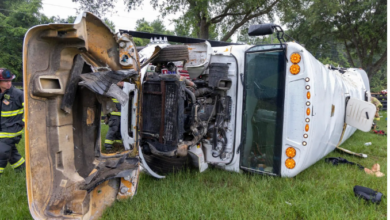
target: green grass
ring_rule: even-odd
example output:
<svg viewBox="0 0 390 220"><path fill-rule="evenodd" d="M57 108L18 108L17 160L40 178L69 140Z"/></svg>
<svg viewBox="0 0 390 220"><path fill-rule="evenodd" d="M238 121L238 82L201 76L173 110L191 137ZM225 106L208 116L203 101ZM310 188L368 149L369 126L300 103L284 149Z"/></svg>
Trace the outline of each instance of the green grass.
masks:
<svg viewBox="0 0 390 220"><path fill-rule="evenodd" d="M352 188L356 185L362 185L379 191L387 196L387 137L379 136L372 133L365 133L357 131L348 141L340 146L353 151L368 154L368 158L363 159L334 151L326 157L342 157L370 168L375 163L379 163L382 171L386 176L381 178L368 175L354 166L341 165L335 166L325 163L323 159L293 178L285 178L233 173L217 169L210 168L203 173L199 173L195 170L187 170L173 175L169 175L166 179L158 180L144 174L141 175L137 194L132 200L118 201L104 212L103 219L283 219L287 218L292 219L385 219L387 215L387 199L383 198L380 205L367 204L354 196ZM28 209L24 174L16 173L8 166L0 180L0 194L1 198L0 219L31 219ZM379 129L387 131L387 112L381 112L382 118L378 123ZM24 154L24 144L23 139L18 147L22 155ZM372 142L372 146L363 146L367 142Z"/></svg>
<svg viewBox="0 0 390 220"><path fill-rule="evenodd" d="M103 122L102 120L101 127L101 146L103 146L103 150L105 150L104 145L105 140L107 132L108 132L109 126L103 123Z"/></svg>

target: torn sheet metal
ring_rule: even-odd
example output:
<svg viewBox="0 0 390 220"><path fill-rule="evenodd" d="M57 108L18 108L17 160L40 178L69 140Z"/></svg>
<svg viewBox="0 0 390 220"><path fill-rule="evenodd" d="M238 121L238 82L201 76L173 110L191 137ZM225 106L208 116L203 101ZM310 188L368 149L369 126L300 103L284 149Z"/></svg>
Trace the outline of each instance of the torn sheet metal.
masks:
<svg viewBox="0 0 390 220"><path fill-rule="evenodd" d="M80 86L84 86L96 93L100 95L116 98L120 102L122 106L126 104L129 99L128 95L123 92L116 84L121 81L136 75L138 75L138 72L132 69L128 70L110 71L95 72L87 74L83 74L79 77L83 80L79 84Z"/></svg>
<svg viewBox="0 0 390 220"><path fill-rule="evenodd" d="M92 173L89 177L85 178L85 182L80 185L80 189L88 191L86 192L91 192L95 187L105 181L110 179L130 176L130 175L134 169L138 169L138 164L139 160L135 158L127 158L124 156L120 158L113 158L105 160L98 164L96 171Z"/></svg>
<svg viewBox="0 0 390 220"><path fill-rule="evenodd" d="M162 45L156 46L152 45L154 46L148 46L143 49L141 50L143 51L139 51L139 55L140 63L142 64L141 68L142 68L150 63L149 61L155 57L156 56L157 56L159 51L163 48L167 46L168 45Z"/></svg>
<svg viewBox="0 0 390 220"><path fill-rule="evenodd" d="M139 52L140 56L141 64L142 62L141 69L150 63L155 62L168 62L181 61L188 62L189 58L188 46L184 45L162 45L156 46L152 45L143 49L143 50Z"/></svg>

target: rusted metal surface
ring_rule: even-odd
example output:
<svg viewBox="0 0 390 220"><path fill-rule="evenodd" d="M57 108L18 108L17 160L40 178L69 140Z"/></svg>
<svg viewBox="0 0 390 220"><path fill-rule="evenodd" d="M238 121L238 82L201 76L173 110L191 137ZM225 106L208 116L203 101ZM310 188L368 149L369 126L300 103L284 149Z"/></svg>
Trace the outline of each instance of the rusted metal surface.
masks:
<svg viewBox="0 0 390 220"><path fill-rule="evenodd" d="M94 121L95 117L95 113L93 109L91 108L87 108L87 116L86 123L88 126L92 125L92 124Z"/></svg>
<svg viewBox="0 0 390 220"><path fill-rule="evenodd" d="M139 169L134 170L131 176L129 176L121 178L120 187L120 189L117 196L117 199L121 200L126 199L135 195L137 189L140 171L140 167L137 168Z"/></svg>
<svg viewBox="0 0 390 220"><path fill-rule="evenodd" d="M139 60L137 51L130 35L126 34L122 34L117 41L117 42L119 46L119 61L123 69L128 69L132 68L138 70L136 71L140 71L140 66L138 62L138 60Z"/></svg>
<svg viewBox="0 0 390 220"><path fill-rule="evenodd" d="M169 45L161 50L158 55L154 60L153 58L153 62L166 62L183 61L187 62L189 60L189 56L188 49L186 45Z"/></svg>

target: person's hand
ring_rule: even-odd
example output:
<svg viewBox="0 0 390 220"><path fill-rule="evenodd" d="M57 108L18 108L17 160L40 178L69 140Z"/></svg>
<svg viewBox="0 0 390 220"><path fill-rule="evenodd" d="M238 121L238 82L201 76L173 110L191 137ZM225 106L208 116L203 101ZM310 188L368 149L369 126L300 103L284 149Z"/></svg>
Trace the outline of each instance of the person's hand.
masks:
<svg viewBox="0 0 390 220"><path fill-rule="evenodd" d="M118 81L117 86L122 87L124 86L124 82L122 81L120 82L119 83Z"/></svg>

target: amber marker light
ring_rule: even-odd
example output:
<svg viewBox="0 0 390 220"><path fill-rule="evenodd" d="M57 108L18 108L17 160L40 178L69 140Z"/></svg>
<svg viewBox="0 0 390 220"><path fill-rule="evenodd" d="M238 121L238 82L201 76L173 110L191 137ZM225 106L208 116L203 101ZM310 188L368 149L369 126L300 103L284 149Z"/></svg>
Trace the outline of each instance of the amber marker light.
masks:
<svg viewBox="0 0 390 220"><path fill-rule="evenodd" d="M295 64L299 63L301 59L301 56L297 53L293 53L290 58L291 62Z"/></svg>
<svg viewBox="0 0 390 220"><path fill-rule="evenodd" d="M310 99L311 97L311 95L309 91L307 93L307 99Z"/></svg>
<svg viewBox="0 0 390 220"><path fill-rule="evenodd" d="M285 166L289 169L293 169L294 168L296 164L294 160L292 158L288 158L285 162Z"/></svg>
<svg viewBox="0 0 390 220"><path fill-rule="evenodd" d="M296 154L296 150L292 147L289 147L286 149L286 153L287 157L293 158L293 156L294 158Z"/></svg>
<svg viewBox="0 0 390 220"><path fill-rule="evenodd" d="M290 70L291 74L295 75L299 73L300 72L300 68L299 65L295 64L293 64L290 68Z"/></svg>
<svg viewBox="0 0 390 220"><path fill-rule="evenodd" d="M305 129L306 132L310 131L309 130L309 124L306 124Z"/></svg>
<svg viewBox="0 0 390 220"><path fill-rule="evenodd" d="M309 117L310 114L310 108L307 108L306 113Z"/></svg>

